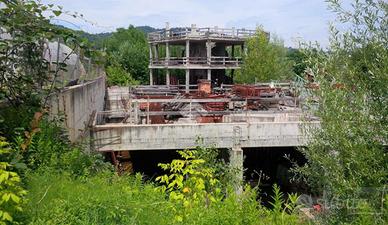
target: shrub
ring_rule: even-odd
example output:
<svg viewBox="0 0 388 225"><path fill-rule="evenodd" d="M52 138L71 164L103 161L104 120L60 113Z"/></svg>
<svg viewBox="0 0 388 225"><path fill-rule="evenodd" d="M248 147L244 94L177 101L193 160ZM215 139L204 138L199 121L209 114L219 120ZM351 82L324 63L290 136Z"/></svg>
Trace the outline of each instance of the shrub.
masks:
<svg viewBox="0 0 388 225"><path fill-rule="evenodd" d="M14 216L22 211L22 207L24 202L25 202L24 197L26 195L26 191L22 188L20 179L19 175L15 172L11 170L11 165L7 162L3 162L1 159L0 164L0 224L15 223ZM9 154L11 150L8 148L8 144L3 137L0 137L0 156L5 158L5 154Z"/></svg>

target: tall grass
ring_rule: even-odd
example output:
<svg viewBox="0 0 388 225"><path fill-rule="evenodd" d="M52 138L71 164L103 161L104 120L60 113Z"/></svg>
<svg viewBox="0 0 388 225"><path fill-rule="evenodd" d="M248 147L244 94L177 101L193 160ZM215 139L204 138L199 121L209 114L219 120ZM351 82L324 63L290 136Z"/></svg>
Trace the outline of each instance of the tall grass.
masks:
<svg viewBox="0 0 388 225"><path fill-rule="evenodd" d="M179 212L172 210L178 208L177 203L169 200L151 183L143 182L141 175L120 177L110 173L104 173L83 179L75 179L67 174L34 173L29 176L28 180L29 200L22 219L31 224L134 224L239 224L261 224L260 217L265 217L265 212L261 208L252 192L246 192L244 196L237 197L233 195L218 203L206 208L198 205L194 206L181 222L174 219Z"/></svg>

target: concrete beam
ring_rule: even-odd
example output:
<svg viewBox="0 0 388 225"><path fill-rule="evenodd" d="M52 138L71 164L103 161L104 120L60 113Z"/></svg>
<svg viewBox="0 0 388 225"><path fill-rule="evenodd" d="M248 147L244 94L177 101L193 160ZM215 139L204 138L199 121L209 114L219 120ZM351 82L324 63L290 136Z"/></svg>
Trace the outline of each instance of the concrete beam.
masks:
<svg viewBox="0 0 388 225"><path fill-rule="evenodd" d="M238 143L240 147L244 148L253 147L287 147L304 146L307 142L307 135L303 132L307 132L309 127L315 128L319 126L319 122L254 122L250 123L244 122L238 123L181 124L161 124L141 125L119 124L96 125L94 128L95 146L97 151L102 151L145 150L151 150L182 149L195 147L198 136L203 137L204 145L209 146L213 145L217 148L232 148Z"/></svg>

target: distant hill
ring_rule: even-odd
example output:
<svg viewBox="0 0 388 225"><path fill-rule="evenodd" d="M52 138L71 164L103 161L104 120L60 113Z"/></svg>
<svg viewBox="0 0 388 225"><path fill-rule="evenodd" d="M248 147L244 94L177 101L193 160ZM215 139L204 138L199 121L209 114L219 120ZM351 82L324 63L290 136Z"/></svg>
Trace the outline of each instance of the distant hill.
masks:
<svg viewBox="0 0 388 225"><path fill-rule="evenodd" d="M87 39L91 42L93 43L96 48L102 48L103 46L103 42L112 35L113 35L114 32L109 32L94 34L89 33L82 31L74 31L76 32L82 37L83 37ZM148 26L139 26L135 28L145 33L146 34L157 31L161 30L162 29L158 29Z"/></svg>
<svg viewBox="0 0 388 225"><path fill-rule="evenodd" d="M137 26L136 29L138 29L142 31L147 34L153 32L158 31L161 29L157 29L149 26Z"/></svg>

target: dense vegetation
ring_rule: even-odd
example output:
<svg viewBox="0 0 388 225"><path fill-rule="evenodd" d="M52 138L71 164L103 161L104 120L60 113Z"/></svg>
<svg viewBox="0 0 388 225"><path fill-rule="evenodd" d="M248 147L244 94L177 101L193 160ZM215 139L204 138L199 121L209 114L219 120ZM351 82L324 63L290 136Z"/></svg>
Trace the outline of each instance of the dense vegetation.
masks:
<svg viewBox="0 0 388 225"><path fill-rule="evenodd" d="M315 81L320 86L313 91L313 96L309 100L309 113L313 113L321 119L321 129L313 130L306 127L313 137L308 147L301 150L310 162L298 170L315 190L319 193L325 193L326 207L330 207L330 212L323 216L322 221L330 223L386 224L388 213L388 197L387 193L388 163L387 148L382 145L388 141L388 106L387 102L388 86L388 35L387 31L388 23L388 3L383 1L356 1L350 9L345 7L334 0L330 0L328 5L337 15L340 22L348 24L347 29L338 30L335 26L331 26L331 34L330 51L325 51L317 47L306 46L307 64Z"/></svg>
<svg viewBox="0 0 388 225"><path fill-rule="evenodd" d="M290 58L296 54L288 54L287 56L288 51L283 45L282 41L276 37L270 38L268 33L259 27L255 36L248 39L246 43L247 47L246 54L243 54L244 63L242 67L241 72L237 74L236 81L242 83L268 82L271 81L291 79L294 75L293 70L293 62ZM303 72L302 70L297 72Z"/></svg>
<svg viewBox="0 0 388 225"><path fill-rule="evenodd" d="M285 49L265 38L262 32L248 42L247 64L241 75L241 82L265 81L287 77L295 73L302 73L307 66L319 86L309 100L308 113L314 113L321 118L321 129L313 132L308 148L301 149L309 162L305 165L294 170L309 183L313 191L325 196L331 204L323 204L326 210L310 222L298 213L297 195L284 196L275 184L270 208L263 207L257 194L258 189L245 186L241 194L236 194L236 185L240 184L234 177L242 168L232 168L217 157L218 153L214 149L202 147L192 150L178 151L181 157L169 163L159 165L166 173L153 181L145 181L141 174L117 176L111 165L103 161L102 155L86 153L85 146L81 143L75 145L68 142L61 117L51 118L46 113L46 98L56 90L57 73L65 67L62 63L51 67L42 55L44 41L60 37L72 48L87 48L82 34L52 26L43 14L48 13L53 17L62 14L62 8L51 5L47 6L28 0L20 1L4 1L6 7L0 10L0 31L9 34L11 38L0 40L0 126L0 224L228 224L302 224L315 222L325 224L387 224L388 196L386 192L388 165L386 149L381 143L388 143L387 132L388 41L387 28L388 4L382 1L357 1L351 11L346 11L334 0L328 2L341 21L351 25L347 32L339 32L333 26L330 51L324 50L316 46L308 46L302 51L295 50L286 54ZM106 34L96 42L105 57L109 85L145 82L147 75L148 49L145 34L133 27ZM290 58L294 59L294 68L290 63ZM345 203L355 203L350 207Z"/></svg>

